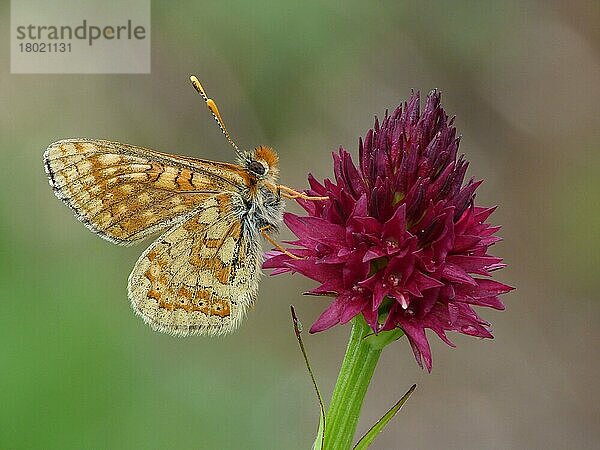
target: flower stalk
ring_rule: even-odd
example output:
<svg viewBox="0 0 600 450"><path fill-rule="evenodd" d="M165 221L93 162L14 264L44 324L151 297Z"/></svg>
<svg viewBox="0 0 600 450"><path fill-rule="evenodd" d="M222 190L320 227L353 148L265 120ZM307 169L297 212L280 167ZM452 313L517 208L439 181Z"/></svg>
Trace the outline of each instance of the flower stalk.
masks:
<svg viewBox="0 0 600 450"><path fill-rule="evenodd" d="M325 432L325 450L346 450L351 448L363 401L383 348L389 343L399 338L403 333L399 330L388 332L375 336L371 329L362 316L358 315L352 321L352 327L347 349L344 357L333 393L327 416Z"/></svg>

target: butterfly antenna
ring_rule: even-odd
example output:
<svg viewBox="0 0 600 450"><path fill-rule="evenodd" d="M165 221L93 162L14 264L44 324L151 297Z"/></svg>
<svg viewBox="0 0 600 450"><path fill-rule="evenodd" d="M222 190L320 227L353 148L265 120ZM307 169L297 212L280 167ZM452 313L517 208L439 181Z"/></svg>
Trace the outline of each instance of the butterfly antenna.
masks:
<svg viewBox="0 0 600 450"><path fill-rule="evenodd" d="M227 140L232 146L240 158L244 159L243 155L236 144L231 137L228 131L220 114L219 110L215 101L207 96L205 91L196 76L190 76L190 80L193 86L197 92L201 95L216 121Z"/></svg>

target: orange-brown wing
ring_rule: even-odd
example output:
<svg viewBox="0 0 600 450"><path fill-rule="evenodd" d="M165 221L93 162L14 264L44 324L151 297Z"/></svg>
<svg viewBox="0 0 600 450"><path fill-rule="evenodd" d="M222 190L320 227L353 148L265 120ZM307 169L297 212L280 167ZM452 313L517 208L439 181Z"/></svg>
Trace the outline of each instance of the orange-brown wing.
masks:
<svg viewBox="0 0 600 450"><path fill-rule="evenodd" d="M44 164L50 183L56 195L74 210L77 218L93 231L102 237L118 244L130 244L181 219L199 205L202 200L219 192L241 192L247 184L247 175L239 166L166 154L139 147L110 141L86 139L68 139L52 143L44 154Z"/></svg>
<svg viewBox="0 0 600 450"><path fill-rule="evenodd" d="M253 304L257 293L261 262L260 242L256 230L249 229L243 222L243 201L238 195L221 194L204 200L196 212L161 235L139 258L129 278L128 295L135 312L155 330L183 336L195 334L226 334L236 329L248 307Z"/></svg>

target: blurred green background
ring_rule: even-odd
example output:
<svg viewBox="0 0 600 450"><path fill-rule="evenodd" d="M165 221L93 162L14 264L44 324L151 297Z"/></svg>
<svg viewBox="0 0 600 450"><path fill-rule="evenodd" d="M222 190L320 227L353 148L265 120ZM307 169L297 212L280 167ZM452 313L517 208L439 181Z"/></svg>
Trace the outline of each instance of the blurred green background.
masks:
<svg viewBox="0 0 600 450"><path fill-rule="evenodd" d="M1 45L0 188L0 448L84 449L97 448L308 449L317 425L317 406L289 321L289 303L294 303L302 320L309 325L324 307L323 300L299 295L313 284L299 277L264 278L259 301L237 334L223 338L176 338L151 332L131 311L126 295L127 276L144 245L119 249L88 232L53 195L43 172L41 153L50 142L67 137L107 138L187 155L229 161L234 157L187 78L195 72L218 103L233 136L244 148L267 143L280 151L283 182L299 188L306 186L306 173L331 176L331 152L341 144L356 154L358 137L372 126L373 116L394 107L414 90L442 89L446 111L456 115L463 151L471 161L469 174L487 179L478 192L478 203L501 206L493 217L505 239L493 250L510 265L497 277L519 288L505 297L506 312L481 311L495 325L493 342L455 336L456 350L431 337L434 365L431 375L419 369L405 340L384 351L357 433L363 433L414 381L420 385L400 415L376 441L376 449L529 449L596 448L600 439L599 357L600 178L600 84L600 9L598 1L474 1L400 2L396 1L282 2L260 1L152 2L152 75L9 75L9 44ZM350 329L340 327L304 339L325 397L329 397ZM0 10L3 30L9 28L9 3L4 1Z"/></svg>

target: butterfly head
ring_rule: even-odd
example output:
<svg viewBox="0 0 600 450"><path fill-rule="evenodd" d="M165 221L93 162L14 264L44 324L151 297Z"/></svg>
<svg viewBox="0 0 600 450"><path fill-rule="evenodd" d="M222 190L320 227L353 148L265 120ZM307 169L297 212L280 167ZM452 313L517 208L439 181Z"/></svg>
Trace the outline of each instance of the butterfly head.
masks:
<svg viewBox="0 0 600 450"><path fill-rule="evenodd" d="M252 151L248 152L243 161L243 165L248 172L259 180L264 180L273 183L277 183L279 172L278 164L279 160L277 153L272 148L265 146L259 146Z"/></svg>

